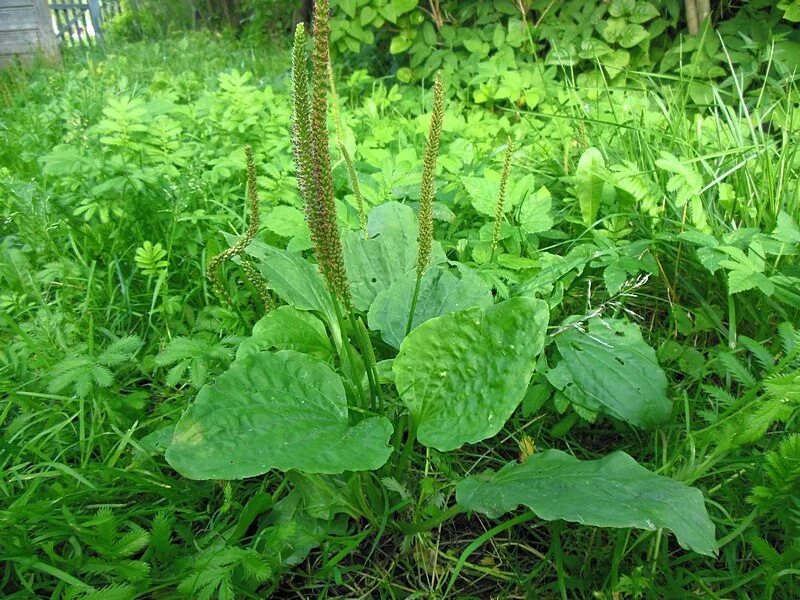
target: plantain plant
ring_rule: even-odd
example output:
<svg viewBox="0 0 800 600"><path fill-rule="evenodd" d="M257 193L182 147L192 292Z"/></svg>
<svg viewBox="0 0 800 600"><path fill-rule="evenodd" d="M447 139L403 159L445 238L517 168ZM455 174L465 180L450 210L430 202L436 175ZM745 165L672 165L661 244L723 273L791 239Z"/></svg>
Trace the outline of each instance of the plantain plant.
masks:
<svg viewBox="0 0 800 600"><path fill-rule="evenodd" d="M310 74L303 25L297 27L293 57L293 136L296 170L316 260L251 239L244 250L282 304L263 316L227 371L203 387L179 421L165 457L185 477L200 480L232 480L260 476L273 469L287 473L294 485L355 490L355 498L340 512L381 522L381 503L374 492L380 478L393 490L408 490L410 463L423 460L422 448L446 453L495 437L527 396L544 387L585 414L602 415L646 430L661 426L671 417L666 378L637 326L621 319L571 317L548 332L552 306L540 297L542 287L522 287L509 299L497 303L485 282L468 267L448 260L433 235L432 215L436 154L442 123L444 93L439 79L434 86L433 112L425 153L418 217L409 205L391 201L374 207L366 221L366 232L338 229L327 124L328 73L328 0L316 0ZM642 467L623 451L585 462L557 449L534 452L531 445L524 458L456 482L456 503L432 520L397 526L406 531L423 531L462 511L476 511L493 518L523 506L530 510L520 519L568 520L595 526L671 530L682 547L711 556L718 548L701 491Z"/></svg>

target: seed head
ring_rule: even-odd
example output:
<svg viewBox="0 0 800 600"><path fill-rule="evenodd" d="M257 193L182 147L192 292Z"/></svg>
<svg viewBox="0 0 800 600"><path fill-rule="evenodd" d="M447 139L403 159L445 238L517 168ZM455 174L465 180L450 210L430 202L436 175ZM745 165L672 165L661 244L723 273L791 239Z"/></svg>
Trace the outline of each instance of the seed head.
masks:
<svg viewBox="0 0 800 600"><path fill-rule="evenodd" d="M418 278L422 277L428 265L432 248L433 236L433 204L435 196L435 171L439 148L444 112L444 96L441 75L437 74L433 87L433 102L431 120L423 160L423 171L420 192L418 241L418 252L416 269Z"/></svg>

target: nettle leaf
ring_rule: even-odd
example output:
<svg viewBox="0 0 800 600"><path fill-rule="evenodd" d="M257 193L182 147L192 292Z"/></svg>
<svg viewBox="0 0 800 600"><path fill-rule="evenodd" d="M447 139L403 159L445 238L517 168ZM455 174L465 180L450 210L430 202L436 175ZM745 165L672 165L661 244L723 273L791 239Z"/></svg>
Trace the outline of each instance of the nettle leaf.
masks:
<svg viewBox="0 0 800 600"><path fill-rule="evenodd" d="M654 350L645 343L637 326L624 320L589 319L587 333L574 327L556 336L555 341L562 359L557 366L546 373L547 379L573 403L591 411L599 412L644 428L656 426L668 420L671 412L671 403L666 395L667 383L666 376L658 364Z"/></svg>
<svg viewBox="0 0 800 600"><path fill-rule="evenodd" d="M310 313L301 311L289 305L285 305L276 308L260 319L254 326L252 336L246 340L239 346L236 356L237 360L263 350L275 349L280 350L294 350L326 361L332 356L333 350L323 323Z"/></svg>
<svg viewBox="0 0 800 600"><path fill-rule="evenodd" d="M454 450L467 443L475 443L497 434L524 397L535 366L535 358L542 351L550 311L545 301L526 298L514 298L484 310L472 308L433 319L421 325L406 337L393 364L397 390L418 424L417 438L422 444L444 451Z"/></svg>
<svg viewBox="0 0 800 600"><path fill-rule="evenodd" d="M591 226L598 214L603 194L603 188L604 180L602 176L605 167L605 163L601 153L597 148L591 147L584 152L579 161L576 171L576 194L579 204L584 225Z"/></svg>
<svg viewBox="0 0 800 600"><path fill-rule="evenodd" d="M720 260L719 265L728 269L728 291L730 295L758 287L766 296L771 296L775 290L775 284L764 274L765 266L763 246L758 242L753 242L750 246L750 250L747 255L740 249L733 246L722 246L718 248L729 256L731 260Z"/></svg>
<svg viewBox="0 0 800 600"><path fill-rule="evenodd" d="M481 177L465 176L460 179L470 199L472 205L478 213L491 217L495 215L500 186L500 173L490 169L486 169ZM513 178L509 183L508 191L504 205L504 212L509 212L521 202L533 191L535 178L531 173L520 177Z"/></svg>
<svg viewBox="0 0 800 600"><path fill-rule="evenodd" d="M800 229L792 217L784 211L780 211L777 218L777 224L772 234L775 239L781 242L791 244L800 244Z"/></svg>
<svg viewBox="0 0 800 600"><path fill-rule="evenodd" d="M432 267L427 270L422 280L417 304L412 322L412 330L430 319L471 307L489 307L493 302L491 291L481 278L464 266L461 270L461 279L457 278L453 273L438 267ZM370 307L368 319L370 329L381 331L381 337L387 344L399 349L404 338L416 281L416 271L411 271L388 288L379 293Z"/></svg>
<svg viewBox="0 0 800 600"><path fill-rule="evenodd" d="M293 351L259 352L236 362L213 383L205 386L177 424L172 441L166 452L166 459L175 470L191 479L239 479L261 475L272 469L332 474L377 469L385 463L393 450L387 443L393 430L390 422L384 417L367 418L350 427L347 402L342 380L327 364Z"/></svg>
<svg viewBox="0 0 800 600"><path fill-rule="evenodd" d="M552 203L551 194L547 188L543 186L536 193L527 195L520 208L519 215L520 226L525 234L533 234L547 231L553 227L554 221L551 213Z"/></svg>
<svg viewBox="0 0 800 600"><path fill-rule="evenodd" d="M662 527L672 530L682 547L710 556L716 555L718 548L715 538L715 528L706 511L702 494L699 490L649 471L624 452L615 452L598 460L582 461L559 450L550 450L529 456L524 464L510 463L497 472L489 471L463 480L456 488L458 504L495 518L523 504L544 520L562 520L595 526L620 528L633 527L653 531Z"/></svg>
<svg viewBox="0 0 800 600"><path fill-rule="evenodd" d="M343 246L344 258L350 282L354 305L359 310L368 310L376 296L415 267L417 250L417 220L413 211L409 206L394 202L387 202L376 207L370 212L366 240L362 231L347 231L343 236ZM432 260L434 264L444 261L444 256L439 244L435 244Z"/></svg>

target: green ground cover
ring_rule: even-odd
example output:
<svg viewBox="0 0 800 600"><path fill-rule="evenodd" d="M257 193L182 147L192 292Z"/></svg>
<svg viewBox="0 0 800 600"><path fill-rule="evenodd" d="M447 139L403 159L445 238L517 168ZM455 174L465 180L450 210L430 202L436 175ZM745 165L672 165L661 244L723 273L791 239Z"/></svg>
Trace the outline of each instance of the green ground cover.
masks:
<svg viewBox="0 0 800 600"><path fill-rule="evenodd" d="M104 55L66 55L64 69L9 70L0 77L5 104L0 110L0 392L0 529L0 589L6 598L472 597L477 598L796 598L800 572L800 169L796 31L735 42L734 25L700 33L679 47L650 47L613 40L603 24L592 52L571 63L560 54L527 63L502 57L515 23L483 23L468 54L425 54L414 23L398 20L388 71L362 55L375 20L361 18L359 32L341 33L349 4L342 3L332 22L336 94L329 116L331 174L350 292L326 295L293 161L290 39L260 45L228 35L195 32L133 43L115 41ZM251 375L292 371L314 375L311 387L278 404L296 420L275 431L296 433L289 453L275 447L276 434L248 437L250 406L273 410L267 391L288 383ZM255 241L236 260L221 264L220 295L206 275L209 264L248 229L245 147L253 147L259 219ZM434 203L427 206L423 172L437 69L443 76L444 101ZM418 223L431 210L434 241L414 310ZM318 387L338 397L337 420L319 423ZM335 317L337 300L352 305L353 321ZM351 432L366 425L385 434L361 438ZM434 393L415 377L445 381ZM252 382L252 397L236 396ZM208 420L207 410L229 412Z"/></svg>

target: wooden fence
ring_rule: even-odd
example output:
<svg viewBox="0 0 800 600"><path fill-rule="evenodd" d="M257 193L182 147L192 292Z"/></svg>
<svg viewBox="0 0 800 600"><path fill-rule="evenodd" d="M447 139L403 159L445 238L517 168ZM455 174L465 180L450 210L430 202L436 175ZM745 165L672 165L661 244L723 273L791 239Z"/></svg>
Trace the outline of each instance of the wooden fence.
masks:
<svg viewBox="0 0 800 600"><path fill-rule="evenodd" d="M28 61L41 52L47 57L59 61L59 51L53 29L50 11L46 0L0 0L0 68L18 59L24 62Z"/></svg>
<svg viewBox="0 0 800 600"><path fill-rule="evenodd" d="M57 36L62 45L73 46L92 46L104 43L103 32L103 23L106 19L121 13L120 0L92 0L71 2L56 0L51 0L49 4L52 13Z"/></svg>

